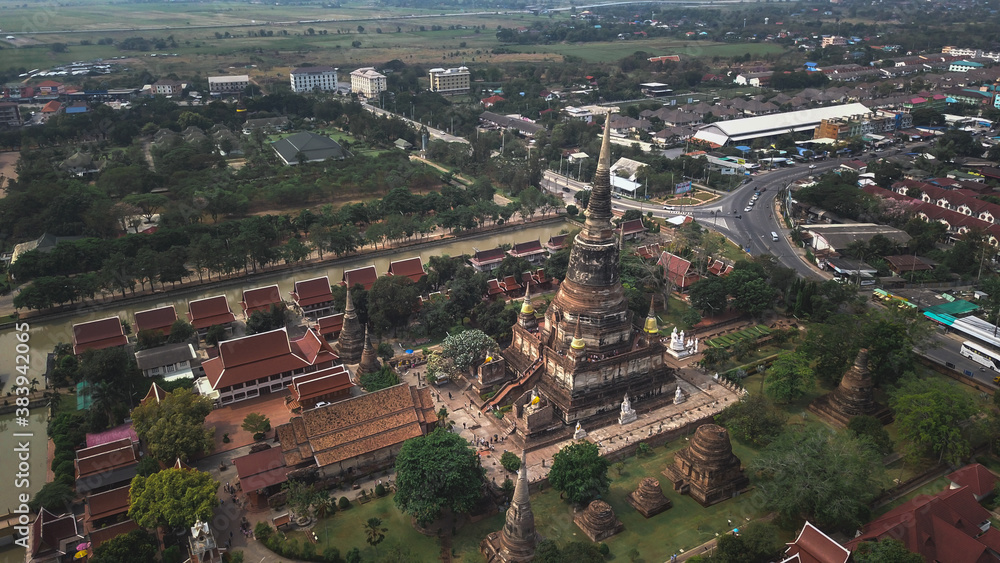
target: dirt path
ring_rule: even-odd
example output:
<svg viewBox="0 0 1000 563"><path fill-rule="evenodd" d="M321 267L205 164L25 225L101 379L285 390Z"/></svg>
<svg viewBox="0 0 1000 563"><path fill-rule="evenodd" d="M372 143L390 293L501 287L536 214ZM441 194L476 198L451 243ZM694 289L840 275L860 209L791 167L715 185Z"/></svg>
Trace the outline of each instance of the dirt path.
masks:
<svg viewBox="0 0 1000 563"><path fill-rule="evenodd" d="M16 167L20 154L19 152L4 152L0 154L0 198L4 197L6 193L5 187L8 181L17 180L17 176Z"/></svg>

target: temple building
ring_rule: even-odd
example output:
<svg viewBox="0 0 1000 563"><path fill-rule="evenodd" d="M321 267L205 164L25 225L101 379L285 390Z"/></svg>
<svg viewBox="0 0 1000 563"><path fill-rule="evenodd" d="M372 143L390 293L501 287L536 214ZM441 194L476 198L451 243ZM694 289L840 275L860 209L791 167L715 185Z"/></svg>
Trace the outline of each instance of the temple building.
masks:
<svg viewBox="0 0 1000 563"><path fill-rule="evenodd" d="M730 498L748 487L749 481L742 469L740 459L734 455L727 430L715 424L705 424L698 427L690 441L689 446L676 453L674 465L667 467L664 473L673 483L674 490L687 494L705 507Z"/></svg>
<svg viewBox="0 0 1000 563"><path fill-rule="evenodd" d="M623 396L628 395L639 412L647 412L673 398L677 378L663 360L664 345L634 324L620 277L619 255L622 246L613 224L610 176L610 126L606 123L598 167L586 213L586 220L573 245L565 278L547 309L542 323L536 320L529 302L513 327L512 344L501 353L511 373L486 407L499 407L501 401L515 400L515 411L524 408L531 389L538 391L530 399L551 406L552 420L565 426L596 417L611 420L618 411ZM532 428L533 439L544 428ZM530 437L520 436L525 442Z"/></svg>
<svg viewBox="0 0 1000 563"><path fill-rule="evenodd" d="M484 556L487 563L526 563L534 560L537 543L540 539L536 531L533 512L530 504L526 457L522 454L520 469L511 503L507 511L504 527L500 531L489 534L480 544L480 551Z"/></svg>
<svg viewBox="0 0 1000 563"><path fill-rule="evenodd" d="M891 411L886 407L876 402L874 398L874 384L868 370L868 349L861 349L858 354L854 363L844 375L837 389L814 400L809 406L809 410L840 426L846 426L852 417L866 415L873 416L885 424L889 423L892 418Z"/></svg>

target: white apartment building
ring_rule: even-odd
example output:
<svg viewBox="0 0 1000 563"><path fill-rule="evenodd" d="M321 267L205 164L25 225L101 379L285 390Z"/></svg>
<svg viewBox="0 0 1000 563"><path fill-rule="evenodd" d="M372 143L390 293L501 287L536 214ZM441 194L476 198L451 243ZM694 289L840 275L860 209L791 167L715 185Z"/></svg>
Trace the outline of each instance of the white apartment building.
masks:
<svg viewBox="0 0 1000 563"><path fill-rule="evenodd" d="M299 67L290 72L290 83L292 91L296 93L319 91L336 91L338 76L338 69L333 67L326 66Z"/></svg>
<svg viewBox="0 0 1000 563"><path fill-rule="evenodd" d="M446 95L465 93L470 90L470 73L468 67L462 66L457 68L434 68L429 71L430 91Z"/></svg>
<svg viewBox="0 0 1000 563"><path fill-rule="evenodd" d="M378 72L372 67L364 67L356 70L351 73L351 88L353 92L362 97L370 99L378 96L378 94L386 90L386 76Z"/></svg>
<svg viewBox="0 0 1000 563"><path fill-rule="evenodd" d="M209 88L210 94L220 95L227 94L242 93L250 83L249 75L237 75L235 76L212 76L208 77Z"/></svg>

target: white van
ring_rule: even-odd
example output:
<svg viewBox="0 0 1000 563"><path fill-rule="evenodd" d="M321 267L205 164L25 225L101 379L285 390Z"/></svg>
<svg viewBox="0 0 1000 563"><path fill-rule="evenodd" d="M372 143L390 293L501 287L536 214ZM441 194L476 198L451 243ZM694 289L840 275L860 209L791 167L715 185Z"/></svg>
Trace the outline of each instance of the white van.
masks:
<svg viewBox="0 0 1000 563"><path fill-rule="evenodd" d="M775 232L771 232L772 240L773 241L778 241L779 239L779 237L777 233Z"/></svg>

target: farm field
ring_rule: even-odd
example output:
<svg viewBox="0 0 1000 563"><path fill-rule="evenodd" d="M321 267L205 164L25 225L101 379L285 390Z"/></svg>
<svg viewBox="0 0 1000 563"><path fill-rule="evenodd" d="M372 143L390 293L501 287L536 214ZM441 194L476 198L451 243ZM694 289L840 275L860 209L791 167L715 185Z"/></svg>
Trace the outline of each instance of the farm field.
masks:
<svg viewBox="0 0 1000 563"><path fill-rule="evenodd" d="M516 52L539 54L546 53L561 56L569 55L579 57L588 62L609 62L618 60L639 51L644 51L656 55L667 55L676 54L685 57L727 57L749 53L755 56L784 52L784 47L770 43L737 43L733 44L695 41L683 41L675 39L651 39L638 41L598 42L579 44L532 45L510 46L506 48Z"/></svg>

